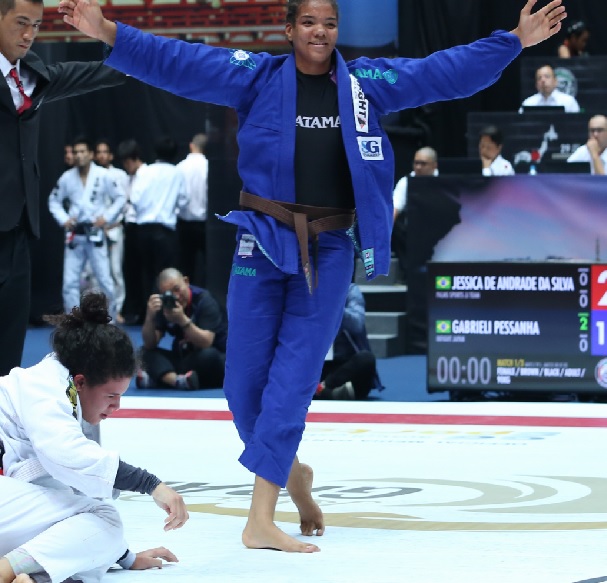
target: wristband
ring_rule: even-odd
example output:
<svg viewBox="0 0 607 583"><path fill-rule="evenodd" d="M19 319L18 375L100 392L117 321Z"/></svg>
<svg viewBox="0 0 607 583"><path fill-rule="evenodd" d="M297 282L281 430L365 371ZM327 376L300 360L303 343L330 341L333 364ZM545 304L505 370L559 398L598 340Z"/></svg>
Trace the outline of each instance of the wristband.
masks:
<svg viewBox="0 0 607 583"><path fill-rule="evenodd" d="M121 567L126 570L130 570L134 563L137 557L135 553L127 549L126 553L116 562Z"/></svg>

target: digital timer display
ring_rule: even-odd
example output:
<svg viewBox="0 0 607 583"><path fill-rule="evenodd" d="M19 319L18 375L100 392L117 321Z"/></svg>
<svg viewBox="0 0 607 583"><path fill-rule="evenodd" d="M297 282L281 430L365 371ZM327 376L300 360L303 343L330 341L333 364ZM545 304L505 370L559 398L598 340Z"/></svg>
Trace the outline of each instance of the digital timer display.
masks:
<svg viewBox="0 0 607 583"><path fill-rule="evenodd" d="M538 263L498 262L477 263L429 262L428 267L428 391L463 390L501 390L599 393L607 390L607 265L582 263Z"/></svg>

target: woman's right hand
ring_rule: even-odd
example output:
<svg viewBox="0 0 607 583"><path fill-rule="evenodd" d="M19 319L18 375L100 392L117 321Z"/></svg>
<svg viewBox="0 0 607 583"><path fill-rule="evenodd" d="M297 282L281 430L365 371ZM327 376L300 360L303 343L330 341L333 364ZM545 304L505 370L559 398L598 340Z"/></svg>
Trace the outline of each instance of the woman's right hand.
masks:
<svg viewBox="0 0 607 583"><path fill-rule="evenodd" d="M100 40L113 47L115 41L117 28L115 23L104 18L99 3L95 0L61 0L58 7L58 12L64 15L62 20L88 36Z"/></svg>

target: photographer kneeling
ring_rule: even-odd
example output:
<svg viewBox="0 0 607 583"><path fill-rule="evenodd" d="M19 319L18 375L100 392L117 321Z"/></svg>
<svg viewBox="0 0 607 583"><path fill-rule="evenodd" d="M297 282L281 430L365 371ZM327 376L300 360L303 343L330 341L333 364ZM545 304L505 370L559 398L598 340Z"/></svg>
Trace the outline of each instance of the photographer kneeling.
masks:
<svg viewBox="0 0 607 583"><path fill-rule="evenodd" d="M223 310L207 290L190 285L187 277L173 267L162 271L158 277L159 294L152 294L148 300L145 320L142 329L143 343L142 358L144 369L138 372L136 381L137 387L172 387L180 389L216 388L223 387L227 325ZM171 350L159 348L158 344L166 333L174 337Z"/></svg>

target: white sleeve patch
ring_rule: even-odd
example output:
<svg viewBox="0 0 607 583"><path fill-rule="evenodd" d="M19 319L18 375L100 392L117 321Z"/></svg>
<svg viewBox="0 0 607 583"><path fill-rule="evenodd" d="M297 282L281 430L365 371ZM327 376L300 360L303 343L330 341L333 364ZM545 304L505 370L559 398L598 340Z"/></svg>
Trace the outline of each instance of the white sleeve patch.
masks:
<svg viewBox="0 0 607 583"><path fill-rule="evenodd" d="M368 137L357 137L360 153L363 160L384 160L382 144L382 137Z"/></svg>
<svg viewBox="0 0 607 583"><path fill-rule="evenodd" d="M369 104L361 87L357 79L352 75L350 75L351 80L354 114L356 129L358 133L368 133L369 129Z"/></svg>

